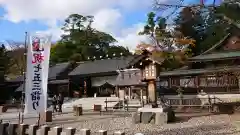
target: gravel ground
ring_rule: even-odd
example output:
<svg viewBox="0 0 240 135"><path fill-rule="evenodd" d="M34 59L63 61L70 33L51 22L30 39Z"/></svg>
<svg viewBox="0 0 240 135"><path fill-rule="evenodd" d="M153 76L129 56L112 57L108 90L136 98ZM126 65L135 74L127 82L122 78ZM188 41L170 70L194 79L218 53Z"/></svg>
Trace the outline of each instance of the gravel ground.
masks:
<svg viewBox="0 0 240 135"><path fill-rule="evenodd" d="M174 123L167 124L163 125L141 124L132 124L130 115L123 112L117 112L110 115L109 114L105 114L101 116L97 113L84 113L84 115L79 117L75 117L72 113L63 114L54 116L54 121L48 125L55 126L61 126L65 128L72 127L77 128L77 132L84 128L91 129L91 131L94 135L98 130L107 130L109 135L116 131L124 131L128 135L132 135L138 133L142 133L145 135L240 135L240 130L238 131L236 127L236 121L240 120L239 114L235 115L210 115L197 113L195 114L188 113L182 114L177 114L177 118L181 118L180 120ZM29 118L24 121L28 124L32 124L36 122L36 118ZM17 119L13 120L8 121L17 121ZM239 124L240 126L240 121Z"/></svg>
<svg viewBox="0 0 240 135"><path fill-rule="evenodd" d="M190 118L189 120L185 120L184 122L179 122L167 124L160 126L149 124L132 124L131 119L131 117L127 116L120 116L116 117L110 116L104 116L97 118L98 117L82 120L80 119L75 121L75 123L63 123L60 125L66 128L69 127L73 127L78 129L78 133L81 129L85 128L90 129L92 133L96 133L99 130L103 130L101 129L107 130L109 134L111 134L115 131L124 131L128 135L132 135L138 133L142 133L146 135L239 135L240 133L235 127L232 123L229 115L213 115L211 116L206 116Z"/></svg>

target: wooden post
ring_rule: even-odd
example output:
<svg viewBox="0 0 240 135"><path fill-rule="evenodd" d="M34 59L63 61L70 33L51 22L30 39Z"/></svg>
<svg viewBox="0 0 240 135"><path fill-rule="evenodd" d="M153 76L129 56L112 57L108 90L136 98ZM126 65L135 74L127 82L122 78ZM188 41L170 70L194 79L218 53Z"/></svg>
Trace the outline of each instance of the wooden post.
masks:
<svg viewBox="0 0 240 135"><path fill-rule="evenodd" d="M89 129L81 129L80 131L80 135L90 135L91 133Z"/></svg>
<svg viewBox="0 0 240 135"><path fill-rule="evenodd" d="M16 132L18 125L18 124L13 123L9 125L8 130L8 135L17 135L17 130Z"/></svg>
<svg viewBox="0 0 240 135"><path fill-rule="evenodd" d="M70 94L70 79L68 77L68 97L72 97L72 94Z"/></svg>
<svg viewBox="0 0 240 135"><path fill-rule="evenodd" d="M51 129L48 133L48 135L61 135L62 129L62 127L55 127Z"/></svg>
<svg viewBox="0 0 240 135"><path fill-rule="evenodd" d="M116 97L119 97L119 94L117 93L119 93L117 84L115 87L115 93Z"/></svg>
<svg viewBox="0 0 240 135"><path fill-rule="evenodd" d="M131 89L132 88L128 87L128 91L129 101L131 98Z"/></svg>
<svg viewBox="0 0 240 135"><path fill-rule="evenodd" d="M98 135L107 135L107 131L105 130L99 130L98 133Z"/></svg>
<svg viewBox="0 0 240 135"><path fill-rule="evenodd" d="M155 82L156 81L152 80L150 82L149 80L148 87L148 93L149 97L148 95L149 98L149 102L152 103L156 103L156 91Z"/></svg>
<svg viewBox="0 0 240 135"><path fill-rule="evenodd" d="M106 97L105 103L105 107L106 113L108 111L107 104L107 99Z"/></svg>
<svg viewBox="0 0 240 135"><path fill-rule="evenodd" d="M169 88L173 87L172 86L172 79L170 77L168 83Z"/></svg>
<svg viewBox="0 0 240 135"><path fill-rule="evenodd" d="M39 125L30 125L29 128L28 133L29 131L29 135L36 135L37 134L38 126Z"/></svg>
<svg viewBox="0 0 240 135"><path fill-rule="evenodd" d="M65 134L66 135L75 135L76 131L76 130L77 129L73 128L70 127L66 129Z"/></svg>
<svg viewBox="0 0 240 135"><path fill-rule="evenodd" d="M127 98L126 102L127 106L127 112L129 109L129 100Z"/></svg>
<svg viewBox="0 0 240 135"><path fill-rule="evenodd" d="M19 129L19 135L26 135L26 129L27 131L28 125L26 124L20 124Z"/></svg>
<svg viewBox="0 0 240 135"><path fill-rule="evenodd" d="M41 114L39 112L38 117L37 123L39 127L40 125Z"/></svg>
<svg viewBox="0 0 240 135"><path fill-rule="evenodd" d="M143 102L143 91L141 87L140 92L140 100L142 107L144 103Z"/></svg>
<svg viewBox="0 0 240 135"><path fill-rule="evenodd" d="M9 124L7 123L0 123L0 135L4 135L7 134L7 128Z"/></svg>
<svg viewBox="0 0 240 135"><path fill-rule="evenodd" d="M240 76L238 72L237 76L238 84L239 92L240 90Z"/></svg>
<svg viewBox="0 0 240 135"><path fill-rule="evenodd" d="M37 131L37 135L48 135L48 133L50 130L50 126L46 125L43 126L39 129Z"/></svg>

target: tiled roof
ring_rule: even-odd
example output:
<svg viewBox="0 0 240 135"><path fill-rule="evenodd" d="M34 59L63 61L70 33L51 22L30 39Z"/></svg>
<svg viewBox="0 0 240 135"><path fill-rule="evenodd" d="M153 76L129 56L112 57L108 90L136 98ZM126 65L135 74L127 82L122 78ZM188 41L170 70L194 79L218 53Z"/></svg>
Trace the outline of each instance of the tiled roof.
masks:
<svg viewBox="0 0 240 135"><path fill-rule="evenodd" d="M240 51L229 51L225 52L220 52L212 53L201 55L196 56L188 59L190 60L188 61L206 61L210 60L211 62L211 60L224 59L231 58L240 57Z"/></svg>
<svg viewBox="0 0 240 135"><path fill-rule="evenodd" d="M129 62L135 58L135 56L130 56L126 57L110 59L107 59L91 61L87 61L81 64L77 67L71 72L69 74L70 76L79 75L89 75L103 73L116 72L116 70L123 68L127 68L129 66Z"/></svg>
<svg viewBox="0 0 240 135"><path fill-rule="evenodd" d="M235 71L240 69L240 66L227 66L223 67L210 68L200 69L177 69L172 71L160 72L160 77L178 76L189 75L196 75L208 73L226 72L229 71Z"/></svg>
<svg viewBox="0 0 240 135"><path fill-rule="evenodd" d="M53 66L49 68L49 72L48 77L49 80L53 80L56 79L56 78L58 75L66 70L67 70L67 68L72 64L69 62L65 63L60 63Z"/></svg>
<svg viewBox="0 0 240 135"><path fill-rule="evenodd" d="M60 63L53 66L49 68L49 72L48 77L49 80L53 80L56 79L57 76L61 73L65 71L70 65L69 61L68 63ZM8 81L11 82L22 82L24 80L23 76L20 76L15 79Z"/></svg>
<svg viewBox="0 0 240 135"><path fill-rule="evenodd" d="M18 76L17 78L9 80L8 82L14 82L12 83L16 82L15 83L19 82L23 82L24 81L24 77L21 75L22 76Z"/></svg>

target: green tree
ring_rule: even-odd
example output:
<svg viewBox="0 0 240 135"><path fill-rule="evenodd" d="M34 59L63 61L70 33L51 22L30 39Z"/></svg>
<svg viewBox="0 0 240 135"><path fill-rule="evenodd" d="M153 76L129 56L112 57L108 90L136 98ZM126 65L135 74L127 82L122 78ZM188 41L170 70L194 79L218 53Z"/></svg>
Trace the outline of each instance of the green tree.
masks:
<svg viewBox="0 0 240 135"><path fill-rule="evenodd" d="M6 73L9 79L12 79L17 77L23 74L24 71L25 73L26 67L26 56L24 54L26 50L24 46L23 48L23 43L13 41L9 40L6 41L8 46L9 50L7 50L7 54L9 59L8 62L8 67Z"/></svg>
<svg viewBox="0 0 240 135"><path fill-rule="evenodd" d="M167 50L172 51L173 49L171 45L170 46L172 40L171 39L171 35L170 31L167 31L166 28L167 27L166 23L166 19L161 17L157 17L155 13L153 12L149 12L151 13L148 13L147 23L144 27L144 30L138 34L143 35L147 35L151 41L151 44L154 46L158 47L162 50Z"/></svg>
<svg viewBox="0 0 240 135"><path fill-rule="evenodd" d="M0 57L1 61L0 66L0 84L3 84L5 79L6 71L7 73L9 59L7 51L4 45L2 44L0 47Z"/></svg>
<svg viewBox="0 0 240 135"><path fill-rule="evenodd" d="M192 51L192 55L198 55L200 54L215 44L223 38L227 33L228 28L231 28L231 23L239 22L240 18L240 14L236 14L240 11L239 5L235 3L222 3L221 5L214 8L210 8L188 7L183 8L180 13L175 20L175 25L177 26L174 30L180 32L183 36L184 37L189 37L195 40L196 41L195 46L191 46L188 48Z"/></svg>
<svg viewBox="0 0 240 135"><path fill-rule="evenodd" d="M149 37L149 38L152 42L149 44L142 44L138 46L137 47L137 51L139 51L139 48L146 49L148 48L152 53L158 57L162 57L166 59L163 66L166 70L170 70L181 66L186 58L185 51L186 46L190 45L194 45L194 41L191 41L193 40L187 38L183 39L175 33L167 29L167 27L166 18L161 17L157 16L154 12L150 12L147 19L147 23L145 26L143 31L138 34L143 35L145 35Z"/></svg>
<svg viewBox="0 0 240 135"><path fill-rule="evenodd" d="M113 46L113 45L116 41L111 35L104 32L99 31L91 27L91 25L93 21L93 17L91 16L84 16L76 14L71 14L65 21L65 23L62 29L63 29L66 34L62 35L62 39L53 46L51 52L51 62L57 63L58 62L65 62L70 60L74 61L78 61L87 60L89 56L90 57L94 57L99 58L104 56L108 53L114 53L113 50L117 52L126 53L130 54L129 53L128 49L118 46Z"/></svg>

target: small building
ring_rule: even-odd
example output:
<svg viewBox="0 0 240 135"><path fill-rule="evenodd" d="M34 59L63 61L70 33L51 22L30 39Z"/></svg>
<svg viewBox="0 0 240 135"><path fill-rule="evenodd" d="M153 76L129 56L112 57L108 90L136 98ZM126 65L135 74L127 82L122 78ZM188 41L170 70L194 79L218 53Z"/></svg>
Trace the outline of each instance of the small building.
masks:
<svg viewBox="0 0 240 135"><path fill-rule="evenodd" d="M133 68L129 68L131 69L120 70L118 71L118 75L116 81L116 86L118 91L117 95L119 96L117 97L124 98L132 99L134 98L143 99L143 96L146 96L146 90L147 86L146 82L142 82L142 71L139 69ZM121 93L122 91L122 94L118 94ZM121 97L122 96L124 97Z"/></svg>
<svg viewBox="0 0 240 135"><path fill-rule="evenodd" d="M176 91L181 88L183 95L187 95L191 97L195 97L199 94L204 93L216 96L219 98L225 97L240 96L236 94L240 94L240 83L239 79L240 63L240 37L239 28L234 27L233 29L230 29L229 33L218 43L214 45L206 51L199 55L188 59L187 65L181 68L172 71L162 72L160 74L160 85L168 89L168 91L164 94L167 98L167 95L174 95L178 94Z"/></svg>

